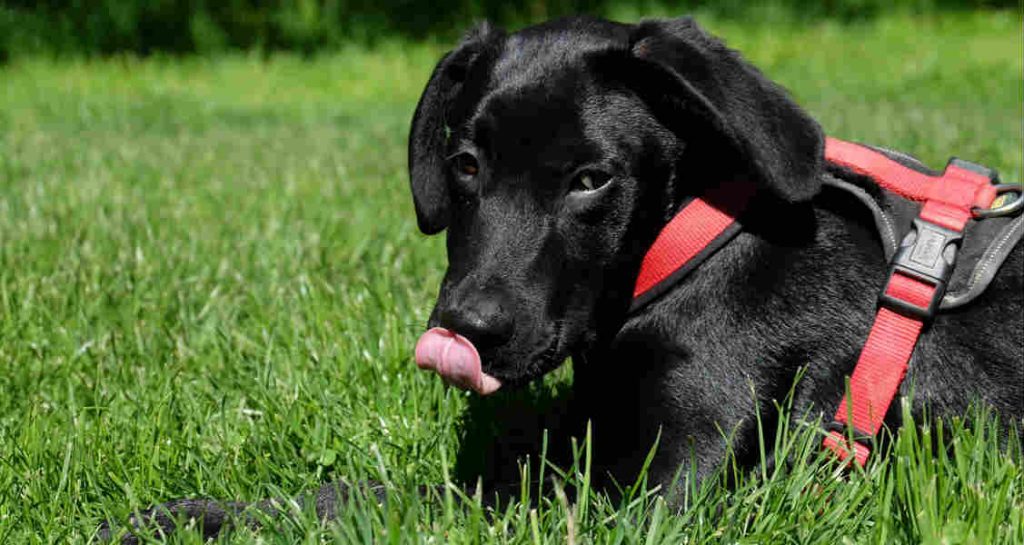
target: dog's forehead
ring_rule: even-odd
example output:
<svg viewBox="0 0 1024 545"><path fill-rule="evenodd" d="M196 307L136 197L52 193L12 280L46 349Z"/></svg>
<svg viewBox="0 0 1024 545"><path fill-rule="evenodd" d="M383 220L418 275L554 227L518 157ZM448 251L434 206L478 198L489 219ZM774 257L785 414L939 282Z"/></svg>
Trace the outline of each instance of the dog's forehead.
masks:
<svg viewBox="0 0 1024 545"><path fill-rule="evenodd" d="M502 169L519 170L535 167L559 168L569 162L582 160L594 155L597 151L585 133L586 124L582 118L581 105L573 92L571 78L561 76L568 82L565 86L552 81L523 85L504 86L491 93L482 101L472 122L472 138L494 158L500 161Z"/></svg>
<svg viewBox="0 0 1024 545"><path fill-rule="evenodd" d="M488 94L481 102L471 121L470 138L495 158L501 160L503 168L541 167L555 170L568 168L589 162L629 162L629 157L655 132L664 142L672 139L633 95L603 86L579 73L565 72L528 84L503 86Z"/></svg>
<svg viewBox="0 0 1024 545"><path fill-rule="evenodd" d="M526 29L505 38L489 71L484 89L463 126L461 139L472 141L496 161L492 166L509 174L523 174L536 168L550 172L570 170L586 163L623 159L654 123L645 115L635 98L622 92L617 85L608 86L609 79L595 72L593 59L604 52L625 50L629 26L582 19L572 19L564 22Z"/></svg>
<svg viewBox="0 0 1024 545"><path fill-rule="evenodd" d="M492 80L517 84L537 81L553 74L579 67L586 56L599 51L605 51L624 47L629 26L584 18L571 18L531 27L507 36L502 45L500 54L492 70Z"/></svg>
<svg viewBox="0 0 1024 545"><path fill-rule="evenodd" d="M600 153L586 133L592 124L584 119L589 101L584 98L594 91L594 80L589 71L588 55L621 47L622 36L614 31L618 26L584 20L570 20L559 24L530 28L507 37L490 72L488 89L475 107L468 124L471 138L502 157L524 164L547 165L592 159Z"/></svg>

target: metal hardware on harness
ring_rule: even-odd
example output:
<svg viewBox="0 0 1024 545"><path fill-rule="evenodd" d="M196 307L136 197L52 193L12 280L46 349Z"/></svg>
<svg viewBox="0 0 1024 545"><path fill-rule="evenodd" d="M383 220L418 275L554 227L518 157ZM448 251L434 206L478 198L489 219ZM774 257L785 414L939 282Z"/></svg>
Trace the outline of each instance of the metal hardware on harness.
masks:
<svg viewBox="0 0 1024 545"><path fill-rule="evenodd" d="M933 318L938 310L954 268L959 245L963 237L962 233L945 228L918 217L913 220L913 227L903 240L892 260L887 282L879 296L880 304L901 314L927 321ZM894 297L890 292L890 285L894 277L899 274L904 275L934 287L929 304L925 307L919 306L902 298Z"/></svg>
<svg viewBox="0 0 1024 545"><path fill-rule="evenodd" d="M1009 202L995 208L985 209L976 207L972 209L972 216L976 219L983 219L996 217L1011 216L1019 214L1024 208L1024 187L1020 184L997 184L995 187L997 195L1002 195L1010 193L1016 194L1015 198Z"/></svg>
<svg viewBox="0 0 1024 545"><path fill-rule="evenodd" d="M949 160L947 167L952 166L986 177L995 188L996 194L1001 195L1011 193L1016 194L1015 198L1007 203L995 208L988 208L974 207L970 210L974 219L981 219L1017 215L1024 207L1024 185L1011 183L1001 183L1000 176L996 170L982 165L954 157Z"/></svg>

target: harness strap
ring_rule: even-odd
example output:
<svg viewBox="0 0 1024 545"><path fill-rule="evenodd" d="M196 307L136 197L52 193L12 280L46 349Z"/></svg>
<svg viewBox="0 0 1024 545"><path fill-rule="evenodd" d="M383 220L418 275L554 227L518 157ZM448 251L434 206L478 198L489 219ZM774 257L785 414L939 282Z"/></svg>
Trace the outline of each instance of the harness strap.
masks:
<svg viewBox="0 0 1024 545"><path fill-rule="evenodd" d="M711 189L700 197L693 199L680 210L661 231L643 259L634 290L631 312L637 310L662 293L695 268L741 231L737 218L746 206L755 191L753 183L736 182Z"/></svg>
<svg viewBox="0 0 1024 545"><path fill-rule="evenodd" d="M826 136L825 156L826 160L873 179L883 188L908 199L925 203L919 217L952 230L962 231L972 215L972 208L987 209L996 197L997 189L992 183L995 173L990 170L953 158L941 176L932 176L907 167L868 147Z"/></svg>
<svg viewBox="0 0 1024 545"><path fill-rule="evenodd" d="M827 137L825 157L828 161L872 178L882 187L906 198L924 203L912 230L904 239L891 262L889 277L879 298L880 306L867 340L849 380L849 390L842 400L822 445L847 464L851 455L858 465L864 466L871 452L870 439L878 433L906 372L912 354L923 328L934 316L944 295L946 284L952 272L963 231L975 208L987 209L996 197L996 188L992 183L994 173L962 161L952 160L941 176L930 176L907 167L870 148Z"/></svg>
<svg viewBox="0 0 1024 545"><path fill-rule="evenodd" d="M971 217L990 207L997 194L994 171L953 158L941 175L932 175L907 167L870 148L832 138L826 138L825 159L871 179L885 189L923 205L911 232L903 239L890 263L890 274L879 298L879 311L849 381L849 391L841 402L822 445L845 462L851 457L863 467L871 453L870 439L877 434L902 381L919 336L938 310L951 274L965 226ZM687 203L662 230L644 258L634 289L633 312L658 296L699 265L740 231L737 219L756 190L752 182L722 185Z"/></svg>

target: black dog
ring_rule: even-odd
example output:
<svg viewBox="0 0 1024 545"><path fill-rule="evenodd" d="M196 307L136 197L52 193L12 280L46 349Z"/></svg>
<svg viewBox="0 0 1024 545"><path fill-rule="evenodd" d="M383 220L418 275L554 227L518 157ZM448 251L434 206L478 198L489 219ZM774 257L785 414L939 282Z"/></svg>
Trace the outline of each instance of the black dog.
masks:
<svg viewBox="0 0 1024 545"><path fill-rule="evenodd" d="M630 483L660 432L660 443L649 474L651 484L667 485L682 466L699 479L714 471L729 451L753 465L757 448L756 410L767 425L779 425L775 402L784 398L803 368L793 399L794 415L834 414L876 313L876 296L886 278L887 262L870 217L847 197L822 190L825 179L836 176L861 184L857 175L824 163L822 130L780 88L688 18L628 25L575 17L528 28L511 35L483 24L438 63L415 112L409 146L411 184L419 226L428 235L447 229L448 267L429 326L417 349L417 362L482 395L526 384L573 358L574 384L569 409L546 422L553 437L579 436L592 421L595 476ZM973 304L938 316L921 337L900 392L914 391L912 412L938 418L962 414L975 399L991 404L1008 420L1019 424L1024 413L1023 256L1018 244L987 291ZM685 200L732 180L751 180L758 188L743 216L743 231L687 277L637 312L630 313L634 286L645 252ZM217 507L208 502L168 505L170 513L202 515ZM328 485L318 497L326 515L336 509L335 489ZM488 475L494 483L519 475L513 468ZM890 410L885 424L899 427L900 411Z"/></svg>
<svg viewBox="0 0 1024 545"><path fill-rule="evenodd" d="M666 485L681 465L693 460L698 478L715 469L729 450L749 459L757 443L755 409L770 420L802 367L807 372L795 391L794 413L834 413L872 322L888 267L869 218L846 199L820 191L827 172L820 128L771 81L688 19L623 25L588 19L570 19L526 29L511 35L482 26L438 64L416 111L410 142L411 183L420 229L429 235L447 228L448 268L430 324L466 337L446 342L444 331L424 335L417 359L453 381L483 393L528 382L574 357L574 406L567 422L592 421L600 472L630 483L660 430L660 445L651 473L654 482ZM901 391L914 390L913 411L939 417L962 414L972 400L984 400L1015 422L1024 416L1024 345L1022 341L1022 250L1018 244L988 291L971 306L938 316L919 342ZM659 232L686 199L736 178L755 181L758 193L744 215L743 232L664 295L634 314L628 313L641 260ZM452 343L455 357L428 356L443 343ZM899 410L890 410L886 424L899 426Z"/></svg>

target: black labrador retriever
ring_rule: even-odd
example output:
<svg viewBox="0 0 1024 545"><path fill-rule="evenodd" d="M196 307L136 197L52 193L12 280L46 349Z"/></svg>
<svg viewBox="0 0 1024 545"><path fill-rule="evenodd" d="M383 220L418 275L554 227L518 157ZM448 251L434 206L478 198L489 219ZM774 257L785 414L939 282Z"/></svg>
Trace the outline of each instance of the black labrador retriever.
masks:
<svg viewBox="0 0 1024 545"><path fill-rule="evenodd" d="M570 402L545 422L552 438L579 435L592 422L595 478L631 483L657 437L660 442L648 475L651 484L668 485L682 466L699 480L716 470L730 451L750 466L757 462L757 411L766 425L782 425L775 405L793 388L793 415L833 414L876 314L876 297L887 275L887 263L869 216L846 199L822 189L826 176L858 177L825 165L821 128L774 83L690 19L621 24L590 18L569 18L507 34L484 23L438 63L415 111L409 145L411 184L419 227L427 235L447 230L448 269L427 331L417 344L416 361L454 383L485 395L527 384L572 358L575 373ZM1019 424L1024 413L1023 254L1018 243L988 289L974 304L937 317L918 342L901 395L913 390L912 413L937 418L963 414L974 400L992 404L1006 420ZM743 231L686 277L639 310L631 313L634 286L645 252L682 203L708 189L737 178L752 181L758 190L743 215ZM184 500L149 511L141 518L170 529L173 516L205 517L205 532L212 534L242 505ZM339 506L339 486L327 485L315 497L318 510L327 517ZM493 484L518 479L517 467L491 467L486 477ZM900 426L900 411L891 409L884 420L891 429Z"/></svg>
<svg viewBox="0 0 1024 545"><path fill-rule="evenodd" d="M579 17L537 26L509 35L483 25L438 64L415 113L409 149L412 190L420 229L429 234L447 229L448 268L427 332L417 346L417 361L453 382L483 394L532 381L572 356L574 367L573 407L564 422L593 422L594 452L604 473L626 480L636 473L660 431L660 445L649 477L665 485L681 465L693 461L698 479L717 468L729 450L748 459L757 447L756 411L770 419L802 368L805 374L795 389L794 414L834 413L876 313L876 299L889 269L869 219L842 198L821 192L826 169L821 128L778 87L690 19L624 25ZM939 316L919 341L901 392L913 391L913 414L940 417L963 414L972 400L988 402L1015 423L1024 415L1024 343L1022 339L1022 250L1018 244L983 297L968 307ZM687 199L735 178L753 180L758 192L744 214L743 232L655 301L630 314L634 285L643 259L659 232ZM897 428L900 415L894 403L885 423Z"/></svg>

